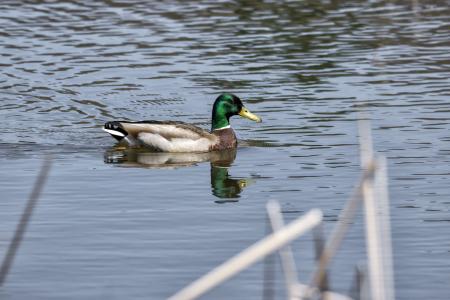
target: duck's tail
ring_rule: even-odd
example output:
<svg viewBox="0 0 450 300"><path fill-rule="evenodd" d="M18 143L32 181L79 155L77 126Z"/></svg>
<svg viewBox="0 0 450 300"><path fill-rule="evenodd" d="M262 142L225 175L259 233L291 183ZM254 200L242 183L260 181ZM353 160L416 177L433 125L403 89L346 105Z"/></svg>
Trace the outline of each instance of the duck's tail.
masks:
<svg viewBox="0 0 450 300"><path fill-rule="evenodd" d="M111 121L104 124L103 130L108 133L117 140L120 141L125 138L128 134L128 133L123 127L120 122L116 121Z"/></svg>

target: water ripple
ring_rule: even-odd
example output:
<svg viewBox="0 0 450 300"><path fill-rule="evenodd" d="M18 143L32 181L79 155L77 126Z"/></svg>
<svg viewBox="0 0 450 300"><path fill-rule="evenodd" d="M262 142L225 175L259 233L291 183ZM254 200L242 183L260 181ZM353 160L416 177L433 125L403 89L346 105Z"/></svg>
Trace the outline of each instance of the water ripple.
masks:
<svg viewBox="0 0 450 300"><path fill-rule="evenodd" d="M393 180L394 187L409 192L403 203L395 203L396 207L423 210L420 219L430 223L449 222L447 217L427 211L415 191L421 189L449 194L435 185L447 186L450 124L449 84L448 5L445 1L315 1L261 2L247 1L219 2L207 0L195 2L174 1L93 1L76 0L72 1L1 1L0 9L0 117L7 126L2 130L0 149L9 155L22 145L27 149L71 144L77 147L105 147L113 141L99 130L102 123L112 119L171 119L194 123L208 129L212 101L221 92L230 91L239 95L250 108L265 119L260 126L236 119L232 122L244 147L272 149L290 158L289 162L276 162L285 167L286 177L292 180L309 180L316 176L329 178L333 172L351 167L357 140L355 125L360 110L367 110L372 115L375 142L399 170ZM271 186L268 191L286 193L294 189ZM311 171L306 175L298 175L298 169Z"/></svg>

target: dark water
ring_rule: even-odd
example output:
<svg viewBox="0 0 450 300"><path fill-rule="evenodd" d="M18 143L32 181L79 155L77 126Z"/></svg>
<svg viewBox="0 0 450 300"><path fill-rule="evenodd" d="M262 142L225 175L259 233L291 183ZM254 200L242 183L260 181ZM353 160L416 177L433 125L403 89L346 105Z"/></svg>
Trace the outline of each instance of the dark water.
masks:
<svg viewBox="0 0 450 300"><path fill-rule="evenodd" d="M359 174L356 121L359 108L368 111L373 118L374 142L378 151L388 157L397 299L447 299L450 294L450 116L450 57L448 1L418 1L309 1L287 2L239 1L227 2L205 1L1 1L0 6L0 171L0 256L4 253L45 153L54 155L53 170L7 282L0 290L0 299L163 299L266 234L264 204L270 199L279 199L288 221L315 207L324 209L326 232L332 227ZM259 124L236 118L232 122L242 145L227 157L193 156L171 156L116 149L112 139L99 130L103 122L113 119L166 119L186 121L209 129L211 102L223 91L234 92L265 121ZM354 264L362 262L365 254L362 221L357 220L332 268L331 286L345 293L351 284ZM205 299L261 299L264 265L258 264L209 294ZM294 244L301 279L305 281L313 267L313 248L309 234ZM281 296L283 287L278 269L276 288Z"/></svg>

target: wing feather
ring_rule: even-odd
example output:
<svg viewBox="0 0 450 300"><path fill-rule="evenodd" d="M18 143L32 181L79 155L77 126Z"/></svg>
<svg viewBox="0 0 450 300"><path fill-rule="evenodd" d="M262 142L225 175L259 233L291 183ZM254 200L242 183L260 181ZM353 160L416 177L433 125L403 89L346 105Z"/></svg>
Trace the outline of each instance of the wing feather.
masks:
<svg viewBox="0 0 450 300"><path fill-rule="evenodd" d="M164 122L160 121L146 121L136 122L118 121L118 122L126 135L134 138L143 145L153 148L156 150L166 152L208 152L214 144L218 142L218 137L200 128L193 125L181 122L174 122L168 121Z"/></svg>
<svg viewBox="0 0 450 300"><path fill-rule="evenodd" d="M206 138L212 140L216 139L214 135L196 126L189 124L181 122L161 121L142 121L140 122L120 122L125 131L129 134L136 136L141 133L145 132L150 133L157 134L167 139L181 138L190 139L195 139Z"/></svg>
<svg viewBox="0 0 450 300"><path fill-rule="evenodd" d="M168 139L163 136L159 134L152 133L146 132L142 132L138 134L137 139L143 144L147 146L155 149L159 151L168 152L208 152L211 148L214 142L207 138L203 137L197 139L183 138L174 138Z"/></svg>

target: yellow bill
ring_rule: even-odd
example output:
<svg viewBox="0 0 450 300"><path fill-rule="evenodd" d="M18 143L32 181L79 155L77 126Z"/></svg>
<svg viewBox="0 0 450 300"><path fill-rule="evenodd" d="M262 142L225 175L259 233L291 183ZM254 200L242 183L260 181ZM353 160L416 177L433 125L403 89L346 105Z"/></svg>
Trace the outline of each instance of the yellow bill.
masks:
<svg viewBox="0 0 450 300"><path fill-rule="evenodd" d="M246 107L242 107L239 113L240 116L257 122L261 122L263 120L260 117L250 112Z"/></svg>

